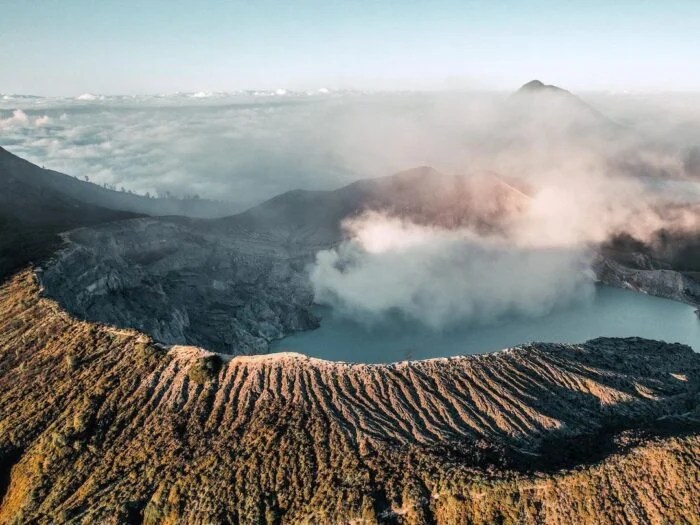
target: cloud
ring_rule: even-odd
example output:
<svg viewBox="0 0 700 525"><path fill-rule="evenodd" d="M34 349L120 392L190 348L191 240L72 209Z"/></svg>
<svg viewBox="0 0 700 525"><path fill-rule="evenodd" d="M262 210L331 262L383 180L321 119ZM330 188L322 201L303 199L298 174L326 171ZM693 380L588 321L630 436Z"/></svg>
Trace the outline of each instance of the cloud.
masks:
<svg viewBox="0 0 700 525"><path fill-rule="evenodd" d="M40 128L49 125L51 122L51 118L47 115L42 115L32 119L23 109L14 109L8 118L1 118L1 112L0 115L0 129L3 129L27 134L27 139L31 133L31 128Z"/></svg>
<svg viewBox="0 0 700 525"><path fill-rule="evenodd" d="M6 128L27 126L29 123L29 119L27 115L23 110L19 109L15 109L10 117L4 119L0 119L0 128Z"/></svg>
<svg viewBox="0 0 700 525"><path fill-rule="evenodd" d="M619 134L609 141L580 133L578 147L566 132L537 120L515 119L505 110L510 97L499 93L383 93L328 92L275 95L273 90L261 96L249 93L201 93L149 97L93 96L88 100L14 97L0 103L0 145L39 164L100 183L122 186L140 193L170 192L233 201L242 209L292 188L333 189L361 178L381 176L419 165L429 165L450 173L474 173L491 171L528 181L566 176L563 167L575 164L577 171L585 171L587 159L603 172L615 161L617 171L652 173L690 179L697 168L691 146L700 143L691 108L700 107L700 100L690 98L679 103L600 96L595 102L618 121L642 129L643 138L632 139ZM550 121L569 118L564 110L550 116Z"/></svg>
<svg viewBox="0 0 700 525"><path fill-rule="evenodd" d="M83 101L93 101L103 99L105 98L91 93L85 93L76 97L76 100Z"/></svg>
<svg viewBox="0 0 700 525"><path fill-rule="evenodd" d="M459 322L491 322L507 315L539 316L576 301L588 300L593 292L593 282L589 273L590 251L583 247L546 247L515 243L510 239L480 236L466 230L449 230L417 224L377 213L370 213L346 222L345 228L352 238L337 248L319 252L310 274L316 301L362 321L373 322L392 312L399 312L405 316L437 329Z"/></svg>
<svg viewBox="0 0 700 525"><path fill-rule="evenodd" d="M38 117L35 119L34 124L36 127L40 127L48 125L51 123L51 118L46 115L42 115L44 116Z"/></svg>
<svg viewBox="0 0 700 525"><path fill-rule="evenodd" d="M73 100L44 100L40 103L28 101L26 110L19 110L29 119L21 125L17 118L2 120L3 129L12 126L12 133L0 136L0 144L15 153L37 163L78 177L89 176L91 181L125 187L140 193L170 192L175 195L198 194L202 197L227 200L238 204L241 210L291 188L331 188L365 176L382 174L381 168L371 172L349 165L347 159L324 135L327 108L315 100L290 101L253 98L214 97L199 99L173 97L164 99L91 101L84 103Z"/></svg>

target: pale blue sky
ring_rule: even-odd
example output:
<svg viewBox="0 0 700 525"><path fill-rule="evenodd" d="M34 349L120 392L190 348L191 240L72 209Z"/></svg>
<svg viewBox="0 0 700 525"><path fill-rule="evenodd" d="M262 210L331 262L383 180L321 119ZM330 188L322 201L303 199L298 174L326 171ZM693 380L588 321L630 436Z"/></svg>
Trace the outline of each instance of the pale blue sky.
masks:
<svg viewBox="0 0 700 525"><path fill-rule="evenodd" d="M647 1L435 1L427 2L393 1L187 1L0 0L0 92L51 95L74 95L86 92L119 94L285 88L444 89L477 87L511 89L535 77L573 90L700 90L700 2L695 0Z"/></svg>

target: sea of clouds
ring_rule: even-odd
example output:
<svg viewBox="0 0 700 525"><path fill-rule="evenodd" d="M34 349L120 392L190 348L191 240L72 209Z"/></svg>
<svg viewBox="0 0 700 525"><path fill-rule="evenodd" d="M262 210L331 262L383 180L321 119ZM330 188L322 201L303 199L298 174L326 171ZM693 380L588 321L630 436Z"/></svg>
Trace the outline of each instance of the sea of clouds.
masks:
<svg viewBox="0 0 700 525"><path fill-rule="evenodd" d="M242 209L293 188L331 189L361 178L386 175L404 168L424 164L455 168L454 158L464 158L463 129L472 126L474 112L461 106L452 95L332 93L325 91L292 95L286 92L217 94L204 93L135 97L106 97L87 94L72 98L47 98L0 95L0 146L39 165L92 181L142 193L184 195L198 194L202 198L233 201Z"/></svg>
<svg viewBox="0 0 700 525"><path fill-rule="evenodd" d="M419 165L429 165L451 173L481 168L513 171L519 165L532 170L532 158L498 157L509 124L503 121L497 110L509 96L505 93L386 93L330 92L326 89L314 92L202 93L131 97L86 94L72 98L52 98L0 95L0 146L39 165L82 178L141 193L187 195L231 201L244 208L292 188L331 189L360 178L380 176ZM615 120L636 126L646 141L669 144L662 156L655 150L648 160L661 170L682 172L692 155L692 139L699 135L700 105L699 97L611 95L592 96L594 103ZM637 156L646 154L638 147Z"/></svg>

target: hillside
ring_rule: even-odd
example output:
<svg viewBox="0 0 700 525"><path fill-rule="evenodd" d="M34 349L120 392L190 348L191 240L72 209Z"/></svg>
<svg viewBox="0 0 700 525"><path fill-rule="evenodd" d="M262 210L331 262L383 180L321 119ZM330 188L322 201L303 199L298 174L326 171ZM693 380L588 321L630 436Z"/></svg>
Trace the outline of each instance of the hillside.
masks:
<svg viewBox="0 0 700 525"><path fill-rule="evenodd" d="M137 214L111 209L84 201L70 194L59 190L52 184L44 183L53 176L49 174L40 178L35 176L41 169L19 158L0 148L0 239L0 281L31 262L36 263L41 261L61 245L58 233L82 226L119 220L138 216Z"/></svg>
<svg viewBox="0 0 700 525"><path fill-rule="evenodd" d="M49 299L43 299L33 274L23 271L0 288L0 523L330 523L620 523L699 523L700 507L696 486L700 472L699 406L700 356L683 346L633 339L599 339L580 345L534 344L492 354L389 365L352 365L315 360L294 354L234 358L227 362L194 347L159 348L139 333L74 320Z"/></svg>
<svg viewBox="0 0 700 525"><path fill-rule="evenodd" d="M148 215L173 215L214 217L228 215L235 210L227 203L202 200L168 198L154 199L128 193L114 191L55 171L44 169L16 156L0 147L0 250L0 281L30 263L38 264L54 252L61 244L60 233L79 227Z"/></svg>
<svg viewBox="0 0 700 525"><path fill-rule="evenodd" d="M214 224L224 228L243 228L275 236L279 239L294 237L325 245L337 243L342 233L340 227L342 220L366 210L376 210L395 216L405 217L416 223L435 225L447 228L466 227L483 231L497 230L514 214L523 210L529 198L521 191L494 174L488 173L465 176L446 174L426 165L383 177L360 180L335 190L327 191L294 190L277 196L240 214L218 220Z"/></svg>
<svg viewBox="0 0 700 525"><path fill-rule="evenodd" d="M203 199L157 198L150 198L132 193L115 191L53 170L41 168L23 159L0 147L0 180L4 185L7 180L21 181L24 185L43 191L49 191L95 206L126 211L140 215L153 215L158 216L177 215L195 217L220 217L232 214L237 210L230 203Z"/></svg>

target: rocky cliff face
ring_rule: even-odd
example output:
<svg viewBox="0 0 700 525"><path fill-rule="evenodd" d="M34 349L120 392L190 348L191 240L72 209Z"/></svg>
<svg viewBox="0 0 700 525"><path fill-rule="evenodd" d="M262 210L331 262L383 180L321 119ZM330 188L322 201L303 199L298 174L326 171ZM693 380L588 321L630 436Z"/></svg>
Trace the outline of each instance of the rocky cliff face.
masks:
<svg viewBox="0 0 700 525"><path fill-rule="evenodd" d="M686 347L636 339L600 339L581 345L527 345L492 354L388 365L351 365L321 361L292 354L233 358L225 362L194 347L160 348L139 332L74 320L54 302L41 297L32 273L19 274L0 289L0 523L233 523L620 523L698 523L697 479L700 474L699 401L700 356Z"/></svg>
<svg viewBox="0 0 700 525"><path fill-rule="evenodd" d="M642 264L631 267L599 254L594 263L594 270L598 279L605 284L622 288L626 288L655 296L668 298L700 307L700 283L695 274L673 270L669 268L655 268L646 264L644 260L639 260Z"/></svg>
<svg viewBox="0 0 700 525"><path fill-rule="evenodd" d="M599 280L606 284L631 289L652 295L668 298L700 307L700 235L690 232L658 230L648 241L642 242L622 233L614 237L600 247L599 253L594 262L594 270Z"/></svg>
<svg viewBox="0 0 700 525"><path fill-rule="evenodd" d="M72 312L84 318L141 330L162 342L196 344L218 352L238 354L267 352L269 342L292 332L317 327L318 321L310 311L312 295L303 267L313 259L314 246L279 243L256 233L230 228L223 232L202 221L183 219L139 219L108 224L101 227L77 230L69 234L70 243L40 275L50 296L58 300Z"/></svg>

